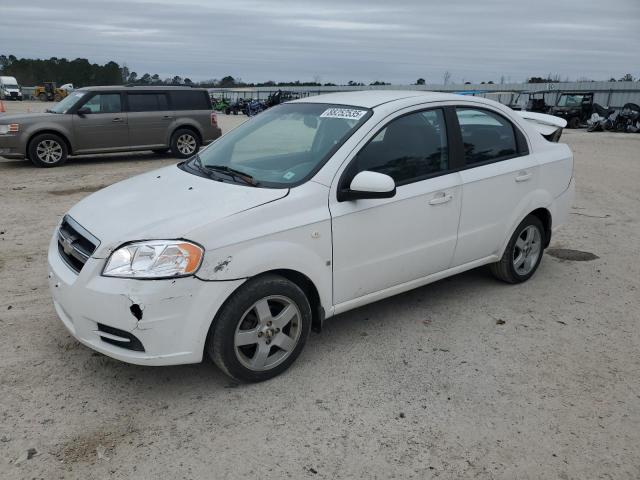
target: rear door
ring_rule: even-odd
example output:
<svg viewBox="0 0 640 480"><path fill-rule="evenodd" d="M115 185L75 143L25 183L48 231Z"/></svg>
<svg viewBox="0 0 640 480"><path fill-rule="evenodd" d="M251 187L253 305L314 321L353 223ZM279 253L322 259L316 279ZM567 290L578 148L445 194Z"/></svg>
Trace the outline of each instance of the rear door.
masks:
<svg viewBox="0 0 640 480"><path fill-rule="evenodd" d="M523 209L522 203L537 186L539 181L539 170L537 161L529 152L525 136L514 123L498 112L484 107L466 106L458 106L455 111L464 148L464 168L460 172L462 179L462 206L456 251L453 266L461 265L499 253L508 236L513 222L514 213Z"/></svg>
<svg viewBox="0 0 640 480"><path fill-rule="evenodd" d="M155 148L169 146L169 134L175 122L174 114L169 105L169 100L167 92L151 91L128 91L126 94L127 100L130 144L132 148Z"/></svg>
<svg viewBox="0 0 640 480"><path fill-rule="evenodd" d="M128 149L129 141L129 134L127 120L127 115L123 108L123 101L121 92L100 92L92 95L79 108L88 110L88 112L81 115L77 113L73 113L74 147L74 153L82 153L105 150Z"/></svg>

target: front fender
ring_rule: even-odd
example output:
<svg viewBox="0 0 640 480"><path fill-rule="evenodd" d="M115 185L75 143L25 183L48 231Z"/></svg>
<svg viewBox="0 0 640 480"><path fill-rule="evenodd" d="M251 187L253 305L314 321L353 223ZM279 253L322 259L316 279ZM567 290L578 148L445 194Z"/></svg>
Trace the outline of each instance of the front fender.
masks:
<svg viewBox="0 0 640 480"><path fill-rule="evenodd" d="M26 127L23 135L27 140L23 143L24 154L28 155L28 147L29 143L34 136L41 133L54 133L64 138L67 142L69 149L69 153L72 153L74 146L72 129L58 123L50 122L40 122Z"/></svg>
<svg viewBox="0 0 640 480"><path fill-rule="evenodd" d="M285 239L280 235L268 240L254 241L223 248L210 252L206 252L204 261L197 274L198 278L209 281L221 281L250 278L263 273L275 270L290 270L303 274L312 281L318 292L322 306L329 316L332 308L332 282L331 247L330 227L327 223L324 229L317 225L312 228L300 228L298 232L288 231Z"/></svg>

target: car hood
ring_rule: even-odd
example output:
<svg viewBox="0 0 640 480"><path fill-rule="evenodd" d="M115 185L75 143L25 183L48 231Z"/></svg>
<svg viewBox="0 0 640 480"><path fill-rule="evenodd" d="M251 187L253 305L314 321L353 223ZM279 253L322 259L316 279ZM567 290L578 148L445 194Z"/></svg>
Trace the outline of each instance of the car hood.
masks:
<svg viewBox="0 0 640 480"><path fill-rule="evenodd" d="M0 123L4 124L9 123L31 123L50 119L54 116L58 116L61 114L57 114L42 112L44 113L34 113L12 114L4 114L0 115Z"/></svg>
<svg viewBox="0 0 640 480"><path fill-rule="evenodd" d="M108 255L111 250L125 242L150 239L171 239L184 238L199 242L198 238L190 238L190 232L218 220L281 198L288 194L288 189L268 189L221 182L188 173L173 165L119 182L90 195L78 203L69 211L69 215L83 227L100 240L100 246L93 256L100 257Z"/></svg>

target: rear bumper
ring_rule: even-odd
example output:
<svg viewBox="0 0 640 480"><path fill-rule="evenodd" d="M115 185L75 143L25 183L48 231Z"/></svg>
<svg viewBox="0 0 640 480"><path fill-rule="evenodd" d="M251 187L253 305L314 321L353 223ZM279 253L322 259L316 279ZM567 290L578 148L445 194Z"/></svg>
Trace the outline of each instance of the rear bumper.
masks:
<svg viewBox="0 0 640 480"><path fill-rule="evenodd" d="M568 222L571 209L573 205L575 197L575 178L572 178L568 187L562 194L555 199L550 207L550 212L552 216L552 233L555 233L557 230Z"/></svg>
<svg viewBox="0 0 640 480"><path fill-rule="evenodd" d="M211 143L217 139L222 135L222 131L220 127L214 127L212 126L207 132L205 136L208 137L203 139L203 145L207 145L207 144Z"/></svg>
<svg viewBox="0 0 640 480"><path fill-rule="evenodd" d="M68 331L79 341L92 349L119 360L137 365L169 365L195 363L202 361L207 332L217 311L226 299L244 281L205 282L193 277L164 280L136 280L101 277L100 273L104 263L103 259L90 258L78 275L61 260L55 235L50 245L48 254L49 268L49 283L56 312ZM112 342L128 334L134 337L142 344L143 349L125 348ZM138 307L141 314L137 318L134 312Z"/></svg>

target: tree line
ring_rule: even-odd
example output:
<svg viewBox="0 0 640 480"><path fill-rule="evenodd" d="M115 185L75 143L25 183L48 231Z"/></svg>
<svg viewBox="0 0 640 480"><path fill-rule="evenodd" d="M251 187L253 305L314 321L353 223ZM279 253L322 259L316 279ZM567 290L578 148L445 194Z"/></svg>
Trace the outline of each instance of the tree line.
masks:
<svg viewBox="0 0 640 480"><path fill-rule="evenodd" d="M0 75L16 77L20 85L31 86L39 85L46 81L53 81L59 85L71 83L76 87L102 85L134 84L139 85L190 85L210 88L277 87L299 86L304 87L337 86L333 82L321 83L318 76L315 81L293 81L283 82L269 81L257 83L248 83L239 78L228 75L219 79L214 78L207 80L195 82L177 75L170 77L162 78L157 74L144 73L140 75L136 72L129 69L126 64L120 65L113 61L101 65L82 58L70 59L53 57L48 59L38 59L18 58L13 55L0 54ZM545 77L530 77L526 83L561 83L560 75L549 74ZM634 81L638 79L627 73L617 81ZM451 82L451 73L446 71L442 80L445 85ZM365 86L364 82L350 81L344 85L351 86ZM390 83L377 80L368 85L390 85ZM425 78L419 78L414 85L426 85ZM494 84L493 80L481 84ZM592 81L582 78L578 81ZM504 83L504 76L499 83ZM616 81L614 77L608 81Z"/></svg>

